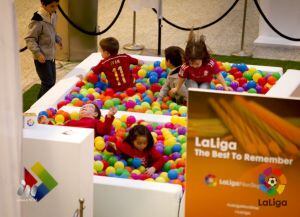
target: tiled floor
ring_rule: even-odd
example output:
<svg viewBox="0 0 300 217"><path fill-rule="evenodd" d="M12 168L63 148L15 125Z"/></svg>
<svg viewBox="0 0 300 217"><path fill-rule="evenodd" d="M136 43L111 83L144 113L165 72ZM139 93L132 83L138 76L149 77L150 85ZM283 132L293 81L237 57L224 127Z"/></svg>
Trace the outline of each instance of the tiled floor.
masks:
<svg viewBox="0 0 300 217"><path fill-rule="evenodd" d="M214 20L223 14L232 4L235 0L163 0L163 15L172 22L185 27L194 27L206 24ZM243 5L243 1L240 1L231 13L220 22L200 32L206 35L207 44L214 53L229 55L240 48L242 21ZM276 47L278 48L255 47L252 42L258 37L258 22L259 18L258 13L252 1L248 1L248 7L245 38L245 49L252 52L257 57L280 59L300 60L300 50ZM142 53L155 55L157 47L157 20L156 16L151 9L144 9L137 12L137 42L143 44L148 49ZM106 33L98 38L112 36L117 37L121 45L132 42L132 12L127 1L119 18L113 27ZM20 47L24 47L24 38L27 26L33 13L39 7L40 1L36 0L15 0L19 35L19 43ZM31 55L28 50L20 54L21 69L22 75L22 86L24 91L39 81L35 71ZM115 15L122 0L100 0L98 4L98 24L102 30L109 24ZM162 49L173 44L184 48L188 33L174 28L163 22L162 37ZM58 79L71 70L77 63L70 63L62 62L58 64Z"/></svg>

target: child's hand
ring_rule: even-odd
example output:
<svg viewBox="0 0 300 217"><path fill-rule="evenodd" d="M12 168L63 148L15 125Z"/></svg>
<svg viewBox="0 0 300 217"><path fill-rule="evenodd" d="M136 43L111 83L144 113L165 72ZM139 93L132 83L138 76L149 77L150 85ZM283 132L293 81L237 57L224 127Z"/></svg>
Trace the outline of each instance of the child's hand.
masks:
<svg viewBox="0 0 300 217"><path fill-rule="evenodd" d="M138 65L143 65L144 63L144 61L140 60L138 60Z"/></svg>
<svg viewBox="0 0 300 217"><path fill-rule="evenodd" d="M107 145L112 148L112 149L117 150L116 144L113 142L107 142Z"/></svg>
<svg viewBox="0 0 300 217"><path fill-rule="evenodd" d="M151 176L155 173L156 169L153 167L151 167L147 169L145 173L146 174L150 176Z"/></svg>
<svg viewBox="0 0 300 217"><path fill-rule="evenodd" d="M175 88L172 88L169 92L169 96L173 97L177 92L176 86Z"/></svg>
<svg viewBox="0 0 300 217"><path fill-rule="evenodd" d="M117 110L115 107L114 107L110 108L110 109L107 115L109 118L110 118L116 114Z"/></svg>
<svg viewBox="0 0 300 217"><path fill-rule="evenodd" d="M225 86L224 89L226 91L232 91L233 89L231 87Z"/></svg>

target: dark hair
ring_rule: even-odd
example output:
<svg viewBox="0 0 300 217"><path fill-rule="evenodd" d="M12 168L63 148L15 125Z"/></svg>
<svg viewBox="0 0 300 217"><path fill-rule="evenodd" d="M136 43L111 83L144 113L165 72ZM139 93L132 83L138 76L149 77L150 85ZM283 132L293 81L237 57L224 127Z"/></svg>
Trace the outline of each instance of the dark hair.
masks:
<svg viewBox="0 0 300 217"><path fill-rule="evenodd" d="M154 146L154 141L151 133L148 128L143 125L136 125L130 129L127 137L126 137L124 141L130 145L133 146L133 143L138 136L145 136L147 139L147 143L148 143L146 148L144 149L149 150Z"/></svg>
<svg viewBox="0 0 300 217"><path fill-rule="evenodd" d="M165 56L166 60L169 60L173 66L177 67L181 65L182 65L184 56L184 50L182 48L175 46L171 46L165 49Z"/></svg>
<svg viewBox="0 0 300 217"><path fill-rule="evenodd" d="M97 114L96 118L99 119L101 116L101 112L99 108L95 103L90 103L93 104L95 107L95 111Z"/></svg>
<svg viewBox="0 0 300 217"><path fill-rule="evenodd" d="M210 58L210 55L208 51L207 47L205 43L205 37L206 36L202 35L200 37L195 35L193 31L191 29L185 50L185 60L187 61L191 61L195 60L200 59L205 62L208 62Z"/></svg>
<svg viewBox="0 0 300 217"><path fill-rule="evenodd" d="M54 2L59 2L59 0L41 0L42 5L45 5L46 6Z"/></svg>
<svg viewBox="0 0 300 217"><path fill-rule="evenodd" d="M110 55L117 55L119 50L119 44L118 40L112 37L107 37L109 38L105 38L99 41L101 42L99 44L101 48L103 51L107 51Z"/></svg>

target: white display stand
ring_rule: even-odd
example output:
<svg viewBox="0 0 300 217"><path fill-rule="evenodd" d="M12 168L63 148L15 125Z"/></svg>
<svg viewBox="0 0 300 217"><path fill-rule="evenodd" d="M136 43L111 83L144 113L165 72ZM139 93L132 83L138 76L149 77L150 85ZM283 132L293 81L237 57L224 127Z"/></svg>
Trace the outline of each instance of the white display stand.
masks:
<svg viewBox="0 0 300 217"><path fill-rule="evenodd" d="M300 72L299 70L295 70L289 69L284 74L278 81L275 86L272 87L266 95L268 96L281 97L287 97L291 96L296 89L300 86Z"/></svg>
<svg viewBox="0 0 300 217"><path fill-rule="evenodd" d="M276 29L277 29L282 33L288 36L296 38L300 38L300 30L299 26L300 16L300 0L261 0L260 5L266 16ZM291 41L281 37L270 28L266 23L260 15L259 22L259 34L258 38L254 42L255 44L262 45L269 45L290 46L300 48L300 42Z"/></svg>
<svg viewBox="0 0 300 217"><path fill-rule="evenodd" d="M85 203L84 216L93 216L93 160L94 138L94 134L92 129L81 128L61 127L45 125L38 125L32 128L23 130L23 141L22 154L23 166L33 175L31 168L36 162L40 162L59 184L43 198L39 202L33 201L22 201L21 205L23 217L72 217L76 209L79 209L79 198L85 198ZM34 177L39 181L38 177Z"/></svg>
<svg viewBox="0 0 300 217"><path fill-rule="evenodd" d="M182 197L182 189L180 185L161 183L155 183L143 181L96 176L94 176L94 217L154 217L178 217L178 214L180 205L180 201Z"/></svg>

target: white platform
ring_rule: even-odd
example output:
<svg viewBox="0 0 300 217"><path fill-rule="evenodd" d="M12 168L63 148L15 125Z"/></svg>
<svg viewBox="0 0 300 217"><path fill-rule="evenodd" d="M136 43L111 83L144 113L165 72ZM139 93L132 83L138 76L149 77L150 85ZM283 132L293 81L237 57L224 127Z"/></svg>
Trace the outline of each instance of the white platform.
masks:
<svg viewBox="0 0 300 217"><path fill-rule="evenodd" d="M275 86L272 87L266 95L268 96L281 97L287 97L291 96L294 91L300 86L300 70L292 70L290 69L279 79Z"/></svg>
<svg viewBox="0 0 300 217"><path fill-rule="evenodd" d="M21 207L23 217L72 217L76 209L79 208L79 198L84 198L86 208L84 211L86 216L93 216L93 161L94 133L92 129L80 128L61 127L46 125L36 125L36 127L23 130L22 165L33 175L31 168L36 162L40 162L59 184L43 198L39 202L33 201L22 201Z"/></svg>
<svg viewBox="0 0 300 217"><path fill-rule="evenodd" d="M266 16L276 29L277 29L282 33L288 36L296 38L300 38L300 30L299 26L300 14L300 0L275 0L277 1L271 0L260 0L260 5ZM291 41L281 37L270 28L265 22L260 15L259 24L259 34L258 38L253 42L258 45L277 46L282 46L300 48L300 42Z"/></svg>

